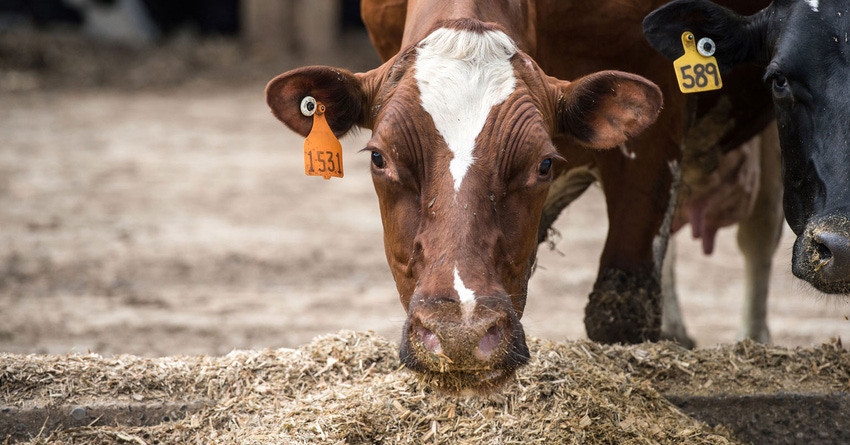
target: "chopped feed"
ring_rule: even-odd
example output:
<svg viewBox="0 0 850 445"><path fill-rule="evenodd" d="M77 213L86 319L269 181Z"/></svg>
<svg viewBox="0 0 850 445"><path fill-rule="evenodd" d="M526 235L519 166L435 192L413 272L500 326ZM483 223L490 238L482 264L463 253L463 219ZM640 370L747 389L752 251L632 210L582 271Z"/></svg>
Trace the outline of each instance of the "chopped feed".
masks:
<svg viewBox="0 0 850 445"><path fill-rule="evenodd" d="M194 443L326 443L331 444L472 443L624 443L719 444L738 443L726 429L712 428L683 414L658 393L656 387L666 392L704 388L734 388L733 382L765 392L789 381L809 382L809 390L840 391L850 390L850 356L838 343L797 351L745 342L736 346L691 352L667 343L630 346L603 346L585 341L557 343L531 339L532 360L502 392L486 398L451 397L432 390L408 370L399 369L396 344L370 333L343 332L324 336L297 350L236 351L221 357L206 356L149 358L122 356L106 358L95 355L0 355L0 406L6 414L35 407L63 409L69 418L84 416L82 409L104 403L195 403L196 408L181 418L146 426L130 426L114 421L103 426L96 417L79 426L29 431L28 443L110 443L121 444Z"/></svg>

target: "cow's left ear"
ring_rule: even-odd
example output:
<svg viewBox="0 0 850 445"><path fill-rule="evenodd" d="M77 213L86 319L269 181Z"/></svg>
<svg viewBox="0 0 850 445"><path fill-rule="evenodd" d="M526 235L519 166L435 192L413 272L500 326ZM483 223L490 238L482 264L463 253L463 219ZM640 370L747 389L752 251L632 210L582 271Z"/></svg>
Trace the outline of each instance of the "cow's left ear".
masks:
<svg viewBox="0 0 850 445"><path fill-rule="evenodd" d="M617 71L602 71L581 78L573 82L557 81L558 106L556 114L560 132L573 138L580 144L594 148L609 148L614 147L639 134L656 120L663 103L662 93L654 83L640 76Z"/></svg>
<svg viewBox="0 0 850 445"><path fill-rule="evenodd" d="M326 117L329 125L336 136L340 137L346 133L354 126L370 127L370 114L366 111L371 109L377 77L381 76L381 68L358 75L343 69L321 66L308 66L286 72L272 79L266 87L266 100L274 115L292 130L306 137L312 128L313 117L301 113L301 101L309 95L326 106Z"/></svg>
<svg viewBox="0 0 850 445"><path fill-rule="evenodd" d="M714 55L720 65L721 71L725 71L742 62L758 62L767 63L764 59L768 56L766 50L767 12L770 6L751 16L743 16L731 10L706 0L675 0L659 8L647 15L643 22L644 35L652 47L672 61L685 54L681 41L682 34L687 31L693 32L697 40L706 37L713 39L716 47Z"/></svg>

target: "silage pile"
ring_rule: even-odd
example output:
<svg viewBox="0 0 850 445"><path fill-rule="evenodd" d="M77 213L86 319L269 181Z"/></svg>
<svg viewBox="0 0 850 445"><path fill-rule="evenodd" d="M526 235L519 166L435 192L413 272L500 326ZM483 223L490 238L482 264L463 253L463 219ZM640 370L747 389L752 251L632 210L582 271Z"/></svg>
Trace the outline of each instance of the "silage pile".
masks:
<svg viewBox="0 0 850 445"><path fill-rule="evenodd" d="M343 332L319 338L298 350L237 351L222 357L169 357L152 359L129 356L106 358L95 355L42 356L0 355L0 405L17 407L52 406L65 408L108 402L204 402L206 406L182 419L144 427L93 424L59 431L44 431L29 443L119 443L123 444L188 443L266 444L271 443L385 444L426 443L478 444L483 443L633 443L718 444L737 443L723 430L713 429L682 414L654 389L649 379L688 384L687 379L699 379L702 357L671 344L607 347L584 341L561 343L531 340L532 360L500 394L484 398L451 397L435 392L420 382L413 373L400 369L395 344L373 334ZM833 365L835 371L847 364L847 352L836 346L835 355L844 362ZM733 361L748 360L745 355L718 350ZM765 347L749 344L752 349Z"/></svg>

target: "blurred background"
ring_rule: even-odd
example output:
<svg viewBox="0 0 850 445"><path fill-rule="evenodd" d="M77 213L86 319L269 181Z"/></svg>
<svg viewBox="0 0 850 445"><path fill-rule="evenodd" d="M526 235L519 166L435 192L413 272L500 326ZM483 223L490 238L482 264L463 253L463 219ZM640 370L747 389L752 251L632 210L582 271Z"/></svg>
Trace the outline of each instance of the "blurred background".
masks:
<svg viewBox="0 0 850 445"><path fill-rule="evenodd" d="M343 139L346 178L328 181L303 175L302 140L272 117L265 103L264 86L276 74L306 64L325 64L362 72L380 64L359 19L359 2L350 0L0 0L0 352L27 353L97 352L103 354L129 353L138 355L225 354L233 349L296 347L319 335L344 329L373 330L393 340L399 337L405 316L384 256L381 220L363 149L370 132L357 130ZM527 334L557 340L584 338L583 310L593 283L607 227L602 193L594 187L563 213L556 226L561 235L552 248L542 245L523 321ZM687 326L700 347L734 341L743 286L742 261L735 243L735 229L721 231L715 255L706 258L686 232L679 235L678 283ZM813 345L850 332L850 307L834 298L818 295L790 275L791 233L787 226L775 260L769 318L776 344Z"/></svg>
<svg viewBox="0 0 850 445"><path fill-rule="evenodd" d="M3 34L0 61L3 74L0 87L5 91L67 86L139 88L168 86L217 77L227 80L267 81L266 76L302 64L320 63L345 65L355 70L375 67L379 60L370 46L359 14L359 1L349 0L0 0L0 30Z"/></svg>

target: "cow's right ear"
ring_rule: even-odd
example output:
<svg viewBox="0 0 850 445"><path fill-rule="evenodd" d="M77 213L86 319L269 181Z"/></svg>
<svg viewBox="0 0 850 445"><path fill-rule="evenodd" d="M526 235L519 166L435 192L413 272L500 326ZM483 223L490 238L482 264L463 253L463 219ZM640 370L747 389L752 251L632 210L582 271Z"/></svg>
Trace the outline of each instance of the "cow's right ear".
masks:
<svg viewBox="0 0 850 445"><path fill-rule="evenodd" d="M643 22L644 35L652 47L671 60L675 60L685 53L680 38L685 31L690 31L699 39L706 37L711 38L716 46L714 55L723 71L727 70L742 62L757 62L766 63L767 52L765 47L767 26L767 11L770 6L751 16L742 16L731 10L706 0L675 0L659 8L647 15Z"/></svg>
<svg viewBox="0 0 850 445"><path fill-rule="evenodd" d="M368 86L373 84L371 77L378 75L376 70L361 74L355 74L347 70L323 66L308 66L286 72L272 79L266 87L266 100L273 114L292 130L306 137L312 128L313 117L301 113L301 101L309 95L326 106L326 117L329 125L336 136L340 137L346 133L354 126L370 127L370 118L366 110L370 110L374 94Z"/></svg>

